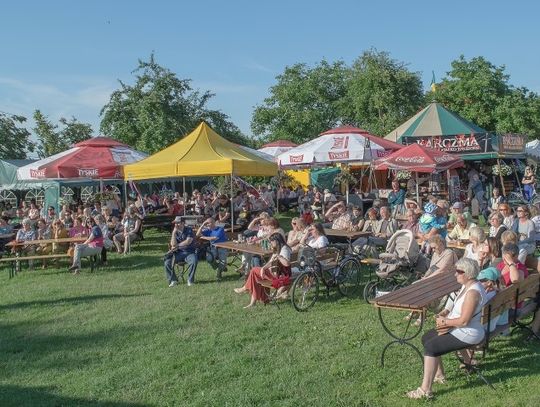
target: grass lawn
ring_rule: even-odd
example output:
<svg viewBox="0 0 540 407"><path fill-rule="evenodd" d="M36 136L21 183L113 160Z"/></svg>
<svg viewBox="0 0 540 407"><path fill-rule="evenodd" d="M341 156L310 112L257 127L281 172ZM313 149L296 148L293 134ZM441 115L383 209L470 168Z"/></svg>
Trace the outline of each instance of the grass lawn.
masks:
<svg viewBox="0 0 540 407"><path fill-rule="evenodd" d="M249 299L232 291L239 283L233 272L228 272L223 282L217 284L214 272L204 263L199 263L196 286L167 288L161 260L169 236L154 232L126 258L111 254L109 266L91 273L85 269L78 278L65 272L68 268L24 271L9 281L7 270L2 269L0 292L0 406L383 406L401 406L426 404L404 398L404 393L419 386L422 371L419 358L404 347L391 347L384 370L379 365L379 355L388 338L379 324L375 310L360 299L343 299L336 292L319 301L308 313L297 313L288 302L281 307L263 306L243 310ZM436 398L430 405L540 406L540 343L523 344L524 334L518 333L512 337L496 339L485 363L486 375L495 385L496 392L460 372L454 357L446 357L448 384L435 386ZM395 314L394 321L401 321L402 315Z"/></svg>

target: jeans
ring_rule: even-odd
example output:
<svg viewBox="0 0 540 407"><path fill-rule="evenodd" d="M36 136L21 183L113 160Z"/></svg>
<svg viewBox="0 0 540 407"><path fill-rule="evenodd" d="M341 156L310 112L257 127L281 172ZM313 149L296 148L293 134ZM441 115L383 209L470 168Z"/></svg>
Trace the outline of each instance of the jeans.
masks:
<svg viewBox="0 0 540 407"><path fill-rule="evenodd" d="M218 276L220 276L221 272L225 269L227 262L228 250L223 248L218 248L212 245L211 245L207 252L207 261L212 263L217 266L218 270Z"/></svg>
<svg viewBox="0 0 540 407"><path fill-rule="evenodd" d="M524 197L527 202L530 202L534 194L535 190L532 184L525 184L523 187L523 191Z"/></svg>
<svg viewBox="0 0 540 407"><path fill-rule="evenodd" d="M188 283L194 283L196 268L197 268L198 260L196 253L188 253L180 251L176 251L174 255L168 258L164 261L165 273L169 284L173 281L178 281L177 277L174 271L174 263L185 262L188 266Z"/></svg>

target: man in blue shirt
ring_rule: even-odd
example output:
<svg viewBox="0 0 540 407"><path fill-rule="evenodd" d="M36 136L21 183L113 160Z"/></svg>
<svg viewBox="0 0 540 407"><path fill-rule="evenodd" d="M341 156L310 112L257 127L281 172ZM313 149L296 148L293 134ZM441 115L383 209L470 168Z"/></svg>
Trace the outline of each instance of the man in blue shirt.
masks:
<svg viewBox="0 0 540 407"><path fill-rule="evenodd" d="M173 287L177 285L178 281L174 268L174 263L185 262L188 266L188 278L187 285L190 286L194 284L195 274L197 266L198 260L196 253L195 254L196 248L194 236L192 229L185 226L183 217L178 216L173 220L174 228L171 236L170 245L171 249L164 258L165 273L169 283L169 287Z"/></svg>
<svg viewBox="0 0 540 407"><path fill-rule="evenodd" d="M217 269L217 281L221 280L222 272L226 270L226 265L228 250L223 248L216 248L214 244L228 241L223 227L217 226L215 221L211 216L203 222L197 232L197 236L210 242L209 254L207 251L207 260L214 269Z"/></svg>

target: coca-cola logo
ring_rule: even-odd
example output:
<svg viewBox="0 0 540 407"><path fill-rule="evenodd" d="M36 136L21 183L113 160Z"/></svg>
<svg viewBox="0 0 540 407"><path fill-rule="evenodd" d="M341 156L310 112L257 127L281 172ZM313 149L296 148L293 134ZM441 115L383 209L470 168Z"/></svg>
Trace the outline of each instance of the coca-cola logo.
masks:
<svg viewBox="0 0 540 407"><path fill-rule="evenodd" d="M45 169L36 170L34 169L30 169L30 176L33 178L44 178L45 176Z"/></svg>
<svg viewBox="0 0 540 407"><path fill-rule="evenodd" d="M335 160L348 159L349 157L349 151L347 150L348 151L338 152L328 152L328 156L330 160Z"/></svg>
<svg viewBox="0 0 540 407"><path fill-rule="evenodd" d="M424 163L424 158L420 156L406 157L400 156L395 159L396 162L411 163L417 164Z"/></svg>
<svg viewBox="0 0 540 407"><path fill-rule="evenodd" d="M300 155L290 155L289 158L290 163L302 163L304 155L302 154Z"/></svg>
<svg viewBox="0 0 540 407"><path fill-rule="evenodd" d="M94 168L92 169L78 169L79 176L82 177L89 177L98 176L98 169Z"/></svg>

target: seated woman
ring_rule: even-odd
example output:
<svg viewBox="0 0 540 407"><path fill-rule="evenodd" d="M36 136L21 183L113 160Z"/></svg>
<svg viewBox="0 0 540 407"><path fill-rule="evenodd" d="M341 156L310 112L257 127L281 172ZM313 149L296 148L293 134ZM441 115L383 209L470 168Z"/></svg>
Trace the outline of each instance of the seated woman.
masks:
<svg viewBox="0 0 540 407"><path fill-rule="evenodd" d="M489 233L489 237L494 237L498 240L500 240L502 235L507 229L503 222L504 222L504 218L502 214L498 212L493 212L489 217L490 226Z"/></svg>
<svg viewBox="0 0 540 407"><path fill-rule="evenodd" d="M123 231L114 235L113 240L119 254L123 253L127 255L130 245L136 238L141 226L141 222L140 218L135 215L133 208L128 208L122 222Z"/></svg>
<svg viewBox="0 0 540 407"><path fill-rule="evenodd" d="M429 243L432 250L432 256L429 268L423 278L430 277L438 274L445 273L455 273L455 265L458 260L456 253L451 249L447 248L444 239L439 235L435 235L430 238Z"/></svg>
<svg viewBox="0 0 540 407"><path fill-rule="evenodd" d="M490 267L495 267L502 261L501 254L501 247L499 242L496 238L492 237L488 237L485 243L480 246L478 254L478 263L481 270Z"/></svg>
<svg viewBox="0 0 540 407"><path fill-rule="evenodd" d="M246 283L241 287L233 290L237 293L251 292L251 298L250 303L243 308L249 308L255 305L258 300L264 303L268 302L268 298L267 289L261 285L261 282L266 281L272 282L273 287L279 288L288 283L287 280L291 275L290 260L292 251L285 241L282 235L278 233L273 233L269 239L273 253L268 262L262 267L253 267L250 271ZM277 262L277 270L272 269L276 260Z"/></svg>
<svg viewBox="0 0 540 407"><path fill-rule="evenodd" d="M433 382L442 383L446 382L441 356L448 353L470 347L479 343L484 339L485 332L480 320L481 316L480 312L485 301L485 290L477 280L479 272L478 264L474 260L463 258L456 263L456 278L458 282L462 286L453 302L446 307L436 318L437 329L430 330L421 338L424 346L424 369L422 385L415 390L406 393L408 397L414 399L433 398L432 387ZM442 333L445 329L449 329L447 333Z"/></svg>
<svg viewBox="0 0 540 407"><path fill-rule="evenodd" d="M22 228L18 230L15 240L18 242L36 240L37 235L32 226L32 222L29 218L24 218L22 222ZM11 249L13 253L17 253L19 256L24 255L34 255L35 251L35 245L27 245L23 246L15 246ZM33 261L29 259L29 268L32 269L33 267ZM18 271L20 268L20 263L16 262L16 267Z"/></svg>
<svg viewBox="0 0 540 407"><path fill-rule="evenodd" d="M292 219L291 224L292 228L289 232L287 236L287 244L291 249L294 252L298 251L300 247L301 240L306 233L306 227L304 221L300 218L296 217Z"/></svg>
<svg viewBox="0 0 540 407"><path fill-rule="evenodd" d="M68 232L63 223L60 219L56 219L53 223L52 228L52 235L53 239L63 239L69 237ZM66 253L69 247L69 243L53 243L52 248L54 254Z"/></svg>
<svg viewBox="0 0 540 407"><path fill-rule="evenodd" d="M308 228L308 232L301 240L301 245L307 245L315 249L319 249L326 248L329 243L327 236L325 234L322 224L318 223L317 224L313 224Z"/></svg>
<svg viewBox="0 0 540 407"><path fill-rule="evenodd" d="M478 262L478 254L481 244L485 242L486 238L484 231L478 227L472 227L469 232L469 238L471 243L466 246L465 249L464 257Z"/></svg>
<svg viewBox="0 0 540 407"><path fill-rule="evenodd" d="M518 235L518 246L520 249L519 258L520 262L525 263L527 256L532 255L536 248L536 231L535 224L529 219L530 213L527 205L519 205L516 210L517 216L517 221L515 224L515 230Z"/></svg>
<svg viewBox="0 0 540 407"><path fill-rule="evenodd" d="M74 250L73 264L68 270L73 272L74 275L78 275L81 267L81 258L87 256L91 256L100 254L102 250L103 244L103 235L100 228L96 224L94 219L90 217L88 220L88 224L91 229L90 234L86 241L81 244L76 244Z"/></svg>
<svg viewBox="0 0 540 407"><path fill-rule="evenodd" d="M501 274L501 278L505 288L528 277L528 271L524 264L519 261L518 258L519 249L517 245L513 243L507 243L502 248L502 261L497 265L497 269Z"/></svg>

